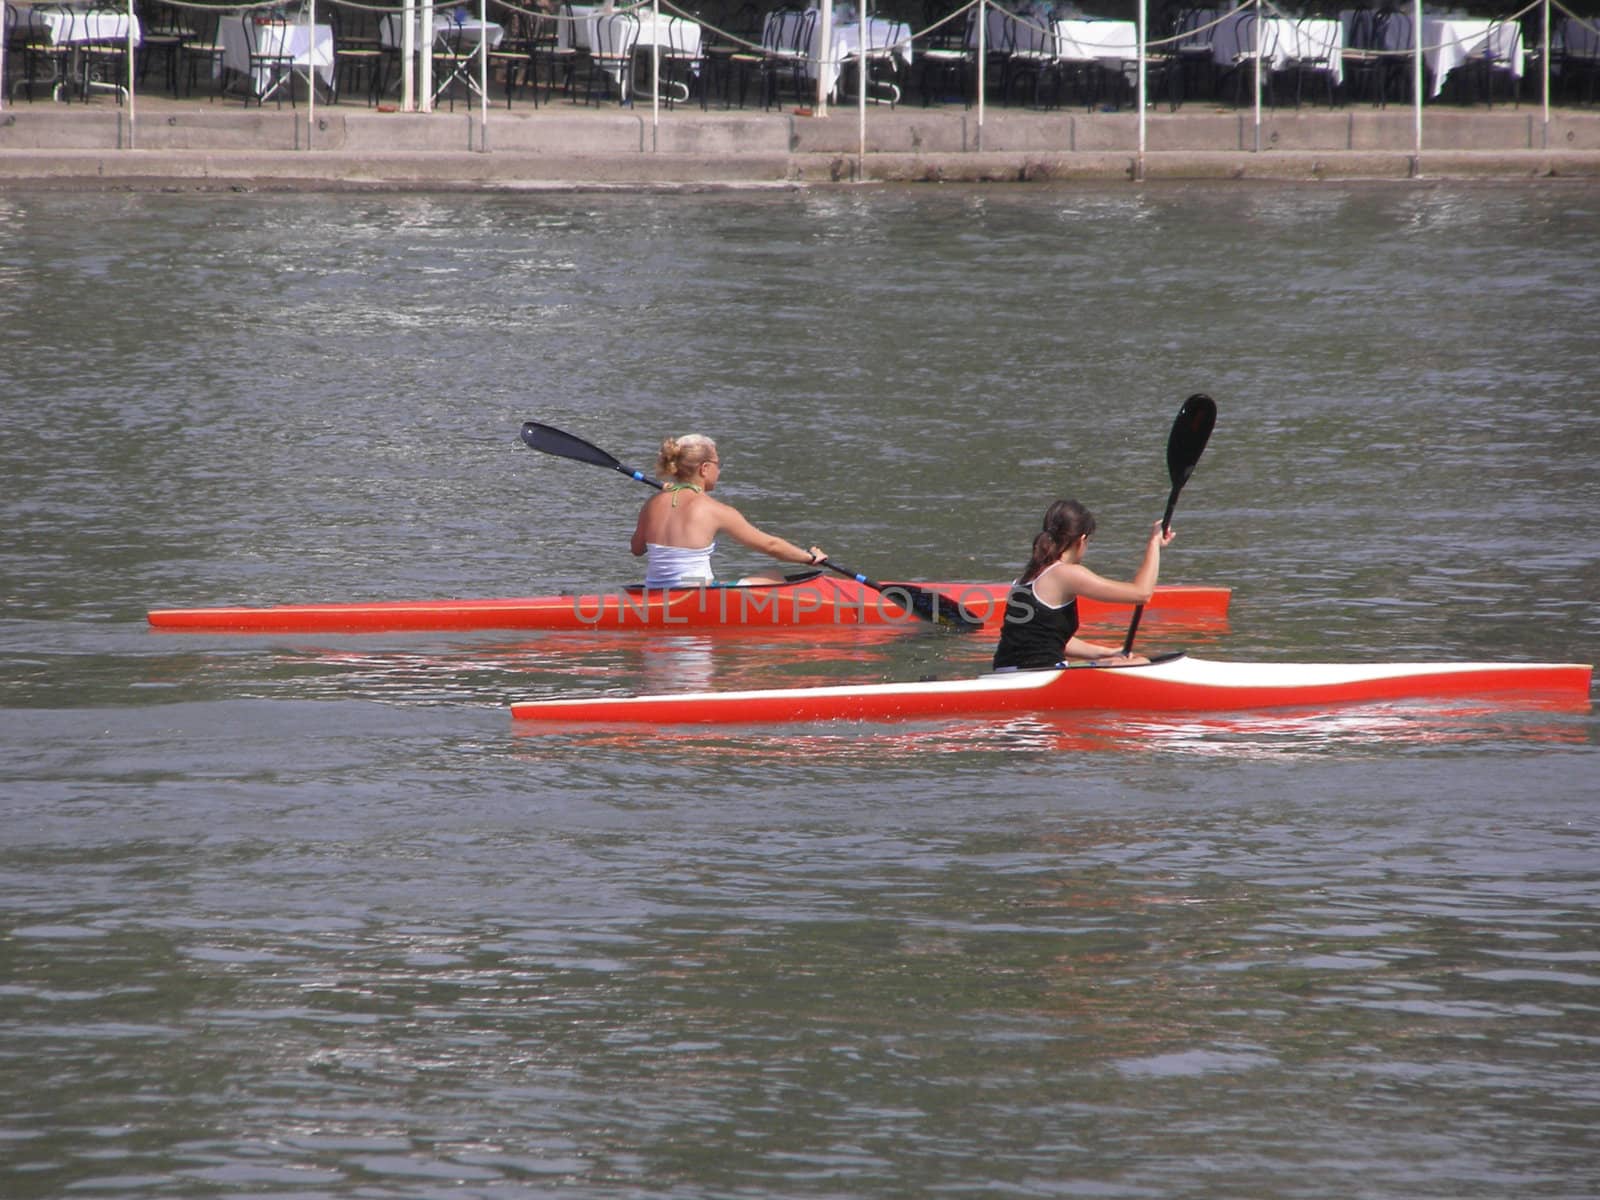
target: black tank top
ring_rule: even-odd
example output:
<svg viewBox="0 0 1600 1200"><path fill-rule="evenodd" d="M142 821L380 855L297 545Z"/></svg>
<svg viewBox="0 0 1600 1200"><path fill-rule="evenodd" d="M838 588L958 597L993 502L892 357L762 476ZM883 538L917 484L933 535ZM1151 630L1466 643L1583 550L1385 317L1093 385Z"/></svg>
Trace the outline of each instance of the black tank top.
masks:
<svg viewBox="0 0 1600 1200"><path fill-rule="evenodd" d="M1076 596L1058 608L1049 607L1037 598L1031 583L1014 585L1008 597L1006 614L993 662L994 669L1051 667L1062 661L1065 644L1072 638L1079 626Z"/></svg>

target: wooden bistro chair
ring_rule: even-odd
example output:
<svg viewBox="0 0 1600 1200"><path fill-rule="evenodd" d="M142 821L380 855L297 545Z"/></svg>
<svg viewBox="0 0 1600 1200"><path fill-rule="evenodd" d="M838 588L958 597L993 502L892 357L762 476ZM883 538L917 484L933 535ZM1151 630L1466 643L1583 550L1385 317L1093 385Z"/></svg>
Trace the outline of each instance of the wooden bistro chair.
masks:
<svg viewBox="0 0 1600 1200"><path fill-rule="evenodd" d="M375 105L380 97L384 81L385 56L377 35L376 28L363 20L358 9L347 15L337 3L328 3L326 8L327 18L332 31L334 46L333 94L335 102L344 95L364 91L368 107Z"/></svg>

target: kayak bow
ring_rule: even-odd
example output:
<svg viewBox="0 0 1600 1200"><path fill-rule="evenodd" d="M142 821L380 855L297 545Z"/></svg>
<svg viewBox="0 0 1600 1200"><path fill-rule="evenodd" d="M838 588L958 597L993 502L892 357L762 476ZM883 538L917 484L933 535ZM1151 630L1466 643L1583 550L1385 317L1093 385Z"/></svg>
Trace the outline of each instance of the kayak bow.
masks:
<svg viewBox="0 0 1600 1200"><path fill-rule="evenodd" d="M1403 700L1490 698L1539 704L1588 702L1592 667L1584 664L1512 663L1253 663L1210 661L1179 654L1141 665L1109 667L1081 665L1058 669L990 673L971 679L636 696L616 696L528 701L511 705L514 719L563 723L748 724L833 720L890 721L1097 710L1197 713L1283 707L1310 707Z"/></svg>
<svg viewBox="0 0 1600 1200"><path fill-rule="evenodd" d="M151 627L164 630L246 633L342 633L511 629L534 630L682 630L727 627L778 628L793 626L920 625L894 584L882 584L882 593L853 580L814 573L777 584L670 589L621 588L609 593L521 598L404 601L152 610L147 616ZM1217 619L1227 615L1231 591L1224 587L1161 585L1148 607L1154 614ZM973 620L997 628L1004 616L1008 584L922 583L909 586L949 597ZM1084 623L1127 612L1127 607L1105 605L1082 598L1079 605Z"/></svg>

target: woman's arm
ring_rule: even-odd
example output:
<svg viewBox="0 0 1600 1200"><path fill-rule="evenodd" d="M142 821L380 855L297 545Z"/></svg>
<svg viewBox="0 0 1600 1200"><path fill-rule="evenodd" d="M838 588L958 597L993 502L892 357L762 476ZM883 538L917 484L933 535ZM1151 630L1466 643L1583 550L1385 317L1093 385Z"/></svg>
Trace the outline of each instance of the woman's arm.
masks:
<svg viewBox="0 0 1600 1200"><path fill-rule="evenodd" d="M718 501L719 517L718 532L724 532L746 547L767 554L780 561L807 564L813 564L826 555L816 546L806 550L784 539L760 530L751 523L735 508Z"/></svg>
<svg viewBox="0 0 1600 1200"><path fill-rule="evenodd" d="M1161 549L1172 541L1174 534L1171 530L1163 531L1160 522L1156 522L1146 546L1143 560L1132 581L1124 582L1104 578L1081 563L1058 562L1041 574L1035 589L1047 603L1060 604L1075 594L1106 603L1137 605L1147 604L1152 598L1159 574Z"/></svg>

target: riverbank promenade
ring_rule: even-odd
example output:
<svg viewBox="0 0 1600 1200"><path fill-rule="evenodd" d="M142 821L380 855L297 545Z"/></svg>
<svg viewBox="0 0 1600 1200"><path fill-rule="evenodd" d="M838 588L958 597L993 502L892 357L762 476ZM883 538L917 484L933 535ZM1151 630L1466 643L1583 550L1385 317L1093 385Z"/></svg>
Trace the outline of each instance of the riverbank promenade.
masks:
<svg viewBox="0 0 1600 1200"><path fill-rule="evenodd" d="M83 103L13 101L0 111L0 188L313 189L328 190L796 186L858 182L1049 182L1186 179L1275 180L1453 178L1600 178L1600 109L1540 107L1425 107L1420 154L1411 108L1356 106L1255 110L1202 103L1151 107L1141 154L1137 112L1038 111L1016 107L947 105L841 106L820 117L807 110L585 105L557 98L539 107L457 106L455 112L403 113L355 103L246 106L237 99L139 96L133 108L103 94Z"/></svg>

